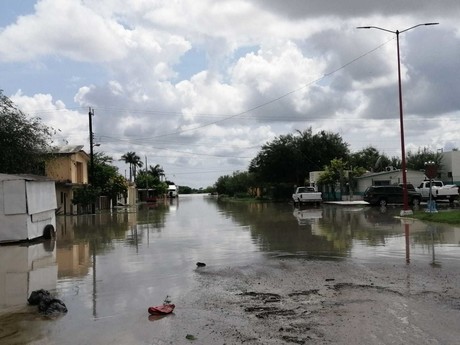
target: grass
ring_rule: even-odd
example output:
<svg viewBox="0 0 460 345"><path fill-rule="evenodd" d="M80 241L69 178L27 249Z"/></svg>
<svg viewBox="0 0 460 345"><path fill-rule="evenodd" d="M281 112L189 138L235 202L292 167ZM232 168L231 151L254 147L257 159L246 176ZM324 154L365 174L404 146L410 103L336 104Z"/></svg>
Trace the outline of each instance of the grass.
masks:
<svg viewBox="0 0 460 345"><path fill-rule="evenodd" d="M456 210L452 211L440 211L436 213L432 213L423 211L420 211L414 212L413 217L420 220L427 221L442 223L455 224L460 224L460 212Z"/></svg>

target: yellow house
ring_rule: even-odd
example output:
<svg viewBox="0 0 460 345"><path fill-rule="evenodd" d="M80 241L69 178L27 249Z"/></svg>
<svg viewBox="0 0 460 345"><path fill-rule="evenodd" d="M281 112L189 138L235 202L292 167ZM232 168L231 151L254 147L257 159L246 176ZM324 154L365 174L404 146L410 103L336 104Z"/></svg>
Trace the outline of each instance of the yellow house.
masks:
<svg viewBox="0 0 460 345"><path fill-rule="evenodd" d="M52 152L51 157L45 162L45 175L56 180L56 193L58 213L69 214L77 214L77 206L72 204L73 193L76 188L88 183L88 166L90 159L89 155L82 150L83 145L75 145L73 146L64 146L56 147Z"/></svg>

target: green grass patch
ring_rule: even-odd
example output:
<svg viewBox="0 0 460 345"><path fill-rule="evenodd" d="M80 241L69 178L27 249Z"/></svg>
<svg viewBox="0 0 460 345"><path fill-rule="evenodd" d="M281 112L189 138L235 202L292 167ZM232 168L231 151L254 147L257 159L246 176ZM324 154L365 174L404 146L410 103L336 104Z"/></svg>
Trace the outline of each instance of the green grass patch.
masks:
<svg viewBox="0 0 460 345"><path fill-rule="evenodd" d="M415 212L412 217L413 217L420 220L427 221L443 223L454 224L460 224L460 211L458 210L451 210L449 211L440 211L436 213L433 213L422 211Z"/></svg>

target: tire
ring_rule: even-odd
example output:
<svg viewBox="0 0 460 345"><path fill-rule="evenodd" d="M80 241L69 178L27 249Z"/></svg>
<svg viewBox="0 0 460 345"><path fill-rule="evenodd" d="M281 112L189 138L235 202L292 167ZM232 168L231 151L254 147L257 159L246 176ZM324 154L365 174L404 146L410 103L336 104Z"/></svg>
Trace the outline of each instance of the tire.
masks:
<svg viewBox="0 0 460 345"><path fill-rule="evenodd" d="M418 198L413 198L411 202L412 205L415 206L419 206L420 204L420 199Z"/></svg>
<svg viewBox="0 0 460 345"><path fill-rule="evenodd" d="M385 206L384 207L388 205L386 204L388 204L386 199L385 198L381 198L379 201L379 205L381 206Z"/></svg>
<svg viewBox="0 0 460 345"><path fill-rule="evenodd" d="M43 232L43 238L46 239L51 239L55 237L55 229L53 225L49 224L45 226Z"/></svg>

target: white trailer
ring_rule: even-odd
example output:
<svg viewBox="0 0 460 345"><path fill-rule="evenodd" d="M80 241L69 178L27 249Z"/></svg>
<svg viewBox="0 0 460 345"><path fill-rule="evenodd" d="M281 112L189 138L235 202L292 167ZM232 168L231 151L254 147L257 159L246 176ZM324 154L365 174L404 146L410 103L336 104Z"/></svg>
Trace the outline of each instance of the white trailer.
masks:
<svg viewBox="0 0 460 345"><path fill-rule="evenodd" d="M50 238L55 235L56 218L55 213L57 206L55 183L54 180L44 177L32 175L16 175L0 174L0 242L13 242L17 241L30 240L41 237Z"/></svg>

